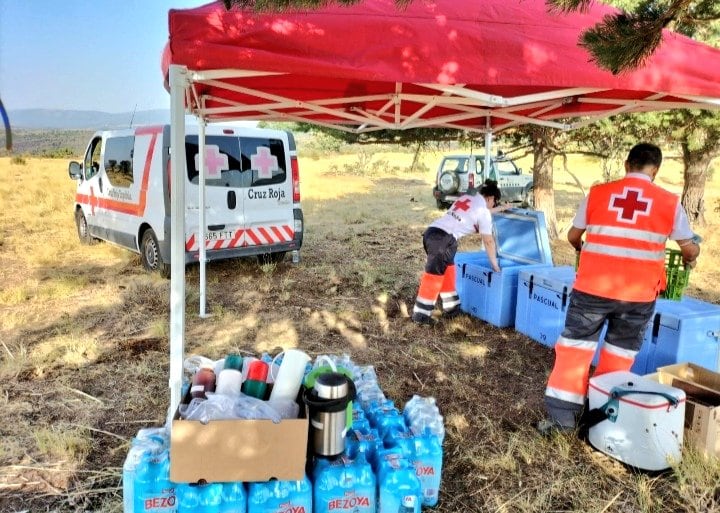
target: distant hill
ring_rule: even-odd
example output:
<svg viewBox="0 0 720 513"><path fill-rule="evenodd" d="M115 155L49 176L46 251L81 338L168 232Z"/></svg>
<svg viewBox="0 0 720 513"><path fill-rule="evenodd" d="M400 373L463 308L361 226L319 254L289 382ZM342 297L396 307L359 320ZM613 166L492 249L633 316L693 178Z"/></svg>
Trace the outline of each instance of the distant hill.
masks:
<svg viewBox="0 0 720 513"><path fill-rule="evenodd" d="M170 122L170 112L166 109L147 110L143 111L119 113L111 113L96 111L62 110L44 109L22 109L8 111L8 116L13 129L49 129L90 130L128 128L132 125L163 124Z"/></svg>

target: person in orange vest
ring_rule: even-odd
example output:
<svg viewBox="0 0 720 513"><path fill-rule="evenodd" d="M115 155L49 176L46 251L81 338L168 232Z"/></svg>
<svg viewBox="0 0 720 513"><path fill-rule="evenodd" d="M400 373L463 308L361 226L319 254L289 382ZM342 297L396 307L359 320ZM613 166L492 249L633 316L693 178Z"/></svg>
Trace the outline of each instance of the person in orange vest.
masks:
<svg viewBox="0 0 720 513"><path fill-rule="evenodd" d="M678 197L653 183L662 162L662 152L657 146L642 142L631 149L625 163L626 176L619 180L594 186L580 204L568 234L568 241L579 253L579 265L568 308L564 329L555 345L555 362L549 377L545 393L545 405L549 417L538 423L537 428L543 435L555 431L571 431L576 429L586 401L590 365L596 350L603 325L607 320L607 331L594 375L630 369L641 345L646 327L654 312L656 297L666 288L665 247L668 239L676 241L680 248L684 264L693 268L700 251L699 246Z"/></svg>
<svg viewBox="0 0 720 513"><path fill-rule="evenodd" d="M437 322L431 315L439 295L442 303L443 315L451 318L460 313L460 301L456 288L456 278L454 260L459 239L473 233L480 233L490 264L494 271L499 272L500 268L498 262L495 241L492 234L492 224L491 213L507 210L511 205L498 205L501 194L496 181L486 179L478 194L465 194L456 200L444 215L431 224L423 234L423 246L427 255L425 270L422 276L411 319L418 324L433 324Z"/></svg>

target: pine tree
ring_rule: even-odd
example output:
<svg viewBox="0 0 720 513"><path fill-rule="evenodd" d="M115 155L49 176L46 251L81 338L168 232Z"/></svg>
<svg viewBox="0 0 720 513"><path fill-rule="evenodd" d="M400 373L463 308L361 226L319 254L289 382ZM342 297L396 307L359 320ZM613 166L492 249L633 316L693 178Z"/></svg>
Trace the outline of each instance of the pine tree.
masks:
<svg viewBox="0 0 720 513"><path fill-rule="evenodd" d="M720 3L716 0L644 0L640 2L629 0L617 0L608 2L626 11L620 13L606 16L603 21L585 32L581 37L580 44L590 52L594 61L600 66L616 74L642 66L646 60L658 47L662 38L662 29L668 28L696 38L700 33L714 32L713 22L720 20ZM593 0L545 0L552 11L568 12L587 9Z"/></svg>

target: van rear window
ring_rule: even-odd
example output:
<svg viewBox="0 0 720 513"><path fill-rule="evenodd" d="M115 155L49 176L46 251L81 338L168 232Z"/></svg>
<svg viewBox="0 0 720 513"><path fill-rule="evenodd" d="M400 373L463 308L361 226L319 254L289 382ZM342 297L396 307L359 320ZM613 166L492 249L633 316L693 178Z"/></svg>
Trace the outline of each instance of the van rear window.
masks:
<svg viewBox="0 0 720 513"><path fill-rule="evenodd" d="M206 136L206 146L211 145L217 147L220 155L215 155L220 167L220 178L206 179L206 185L210 187L243 188L276 184L285 182L287 174L287 166L283 141L278 139L233 137L225 136ZM191 183L197 184L199 180L198 164L199 146L197 136L186 136L186 159L188 178ZM227 158L227 169L225 169L225 158Z"/></svg>

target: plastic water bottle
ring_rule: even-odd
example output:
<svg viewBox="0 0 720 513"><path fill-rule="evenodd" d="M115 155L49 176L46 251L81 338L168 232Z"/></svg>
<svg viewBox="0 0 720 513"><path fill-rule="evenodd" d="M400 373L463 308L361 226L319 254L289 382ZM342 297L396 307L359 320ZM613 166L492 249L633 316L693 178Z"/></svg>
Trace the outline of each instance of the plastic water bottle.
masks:
<svg viewBox="0 0 720 513"><path fill-rule="evenodd" d="M231 482L222 484L222 501L219 513L247 513L247 494L244 486L242 482Z"/></svg>
<svg viewBox="0 0 720 513"><path fill-rule="evenodd" d="M184 483L182 484L178 484L176 488L177 508L178 513L192 512L196 512L200 502L200 496L197 485Z"/></svg>
<svg viewBox="0 0 720 513"><path fill-rule="evenodd" d="M153 442L136 443L134 438L123 466L123 503L124 513L135 513L134 505L135 495L135 480L138 468L146 457L148 452L152 450L162 449L161 444L154 442L158 447L154 449L151 446Z"/></svg>
<svg viewBox="0 0 720 513"><path fill-rule="evenodd" d="M397 409L391 408L393 409L383 409L381 413L374 416L376 421L374 426L377 430L380 437L384 440L390 431L399 432L408 431L404 419Z"/></svg>
<svg viewBox="0 0 720 513"><path fill-rule="evenodd" d="M428 429L435 435L439 437L441 442L444 438L445 432L443 418L433 397L421 397L415 394L406 404L403 411L403 415L408 426L414 434L419 435L424 433Z"/></svg>
<svg viewBox="0 0 720 513"><path fill-rule="evenodd" d="M348 431L346 439L346 454L353 459L357 457L360 452L364 453L368 462L372 465L373 469L377 470L377 454L384 448L382 442L376 430L368 428L366 429L353 429Z"/></svg>
<svg viewBox="0 0 720 513"><path fill-rule="evenodd" d="M312 486L307 476L302 481L275 481L255 483L250 483L248 493L248 513L313 513Z"/></svg>
<svg viewBox="0 0 720 513"><path fill-rule="evenodd" d="M369 420L367 419L364 411L358 403L357 401L353 402L352 415L352 422L351 427L355 429L369 429L370 427Z"/></svg>
<svg viewBox="0 0 720 513"><path fill-rule="evenodd" d="M210 484L198 485L200 498L199 508L192 513L219 513L222 500L222 494L223 488L221 483L214 483Z"/></svg>
<svg viewBox="0 0 720 513"><path fill-rule="evenodd" d="M171 513L177 511L175 491L174 484L169 481L169 454L167 448L163 446L153 446L142 455L135 471L135 477L133 483L134 513Z"/></svg>
<svg viewBox="0 0 720 513"><path fill-rule="evenodd" d="M318 459L316 463L314 473L313 499L316 513L328 513L332 511L347 511L353 513L376 513L376 479L370 464L366 461L364 453L360 452L353 461L345 455L332 460Z"/></svg>
<svg viewBox="0 0 720 513"><path fill-rule="evenodd" d="M310 357L302 351L295 349L288 349L283 356L270 396L270 400L287 399L292 400L296 399L306 371L306 364L310 362Z"/></svg>
<svg viewBox="0 0 720 513"><path fill-rule="evenodd" d="M125 513L134 513L134 502L135 494L134 487L137 470L146 455L150 453L157 453L169 447L169 436L168 431L165 427L141 428L136 435L131 441L131 446L123 466L123 505Z"/></svg>
<svg viewBox="0 0 720 513"><path fill-rule="evenodd" d="M417 501L415 496L411 495L403 497L400 509L399 508L399 513L414 513L416 510L416 505Z"/></svg>
<svg viewBox="0 0 720 513"><path fill-rule="evenodd" d="M399 429L393 428L388 430L383 438L383 445L387 448L398 448L401 452L402 456L410 462L414 464L416 457L416 440L414 435L403 427L403 429Z"/></svg>
<svg viewBox="0 0 720 513"><path fill-rule="evenodd" d="M437 505L439 494L439 489L441 481L443 452L441 439L428 429L421 436L415 436L415 465L416 473L420 481L422 496L422 505L431 507Z"/></svg>
<svg viewBox="0 0 720 513"><path fill-rule="evenodd" d="M378 474L379 490L378 513L393 513L409 511L420 513L421 505L421 484L411 463L403 457L401 452L398 448L382 450L378 456L379 462L379 469ZM400 509L412 502L412 510ZM414 497L414 502L407 498L410 496Z"/></svg>

